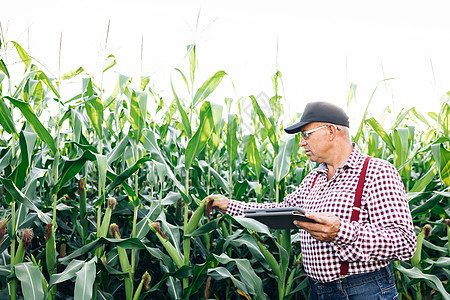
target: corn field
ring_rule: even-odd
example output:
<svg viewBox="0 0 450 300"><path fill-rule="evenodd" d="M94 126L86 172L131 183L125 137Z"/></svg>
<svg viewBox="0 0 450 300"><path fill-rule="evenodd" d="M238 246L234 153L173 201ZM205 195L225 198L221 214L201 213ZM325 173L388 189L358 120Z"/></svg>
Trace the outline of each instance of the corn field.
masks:
<svg viewBox="0 0 450 300"><path fill-rule="evenodd" d="M264 111L254 95L249 96L252 106L250 118L243 112L242 99L225 98L219 105L213 94L229 76L221 69L203 82L198 82L198 62L196 45L187 46L186 67L174 68L171 79L172 97L162 97L149 77L133 78L119 74L113 91L103 89L103 80L88 73L81 67L53 79L18 43L0 39L0 210L0 298L23 299L308 299L309 283L303 268L298 231L270 230L261 223L212 211L208 201L201 201L210 194L223 194L230 198L248 202L280 202L286 194L293 192L314 166L299 147L300 136L286 136L282 129L296 121L285 118L281 71L272 75L273 94L269 101L270 111ZM450 299L450 107L449 94L442 98L439 111L424 114L412 107L403 109L398 115L390 116L394 121L390 128L370 115L373 96L366 101L360 124L350 124L357 130L352 140L367 154L388 160L395 165L404 183L418 238L417 250L411 261L393 262L400 299ZM76 78L81 79L78 92L72 95L61 95L61 84ZM103 73L110 73L116 61L107 56ZM10 72L17 63L21 65L20 72ZM352 98L353 85L349 94L349 105L353 105Z"/></svg>

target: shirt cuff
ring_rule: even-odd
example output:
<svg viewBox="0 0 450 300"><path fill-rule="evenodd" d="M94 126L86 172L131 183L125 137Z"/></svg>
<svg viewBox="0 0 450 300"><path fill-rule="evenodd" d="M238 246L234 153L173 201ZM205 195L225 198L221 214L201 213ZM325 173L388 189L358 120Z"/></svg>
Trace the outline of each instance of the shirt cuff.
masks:
<svg viewBox="0 0 450 300"><path fill-rule="evenodd" d="M229 200L229 203L226 212L226 214L228 214L232 216L241 215L243 214L243 207L241 202L239 201L233 200Z"/></svg>
<svg viewBox="0 0 450 300"><path fill-rule="evenodd" d="M357 235L358 227L356 222L352 222L342 221L341 219L340 227L338 232L334 240L330 242L331 245L337 248L336 250L337 250L352 244L355 242Z"/></svg>

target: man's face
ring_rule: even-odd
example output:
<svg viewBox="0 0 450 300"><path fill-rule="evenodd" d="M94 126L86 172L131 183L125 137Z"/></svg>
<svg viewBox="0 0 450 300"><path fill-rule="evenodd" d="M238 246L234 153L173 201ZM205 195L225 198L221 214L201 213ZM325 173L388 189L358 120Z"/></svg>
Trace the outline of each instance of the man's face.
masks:
<svg viewBox="0 0 450 300"><path fill-rule="evenodd" d="M300 146L304 148L306 155L309 156L310 160L314 162L320 163L324 162L325 156L329 148L328 141L328 126L322 123L313 122L302 127L302 132L307 134L307 138L301 137ZM316 130L312 132L312 130Z"/></svg>

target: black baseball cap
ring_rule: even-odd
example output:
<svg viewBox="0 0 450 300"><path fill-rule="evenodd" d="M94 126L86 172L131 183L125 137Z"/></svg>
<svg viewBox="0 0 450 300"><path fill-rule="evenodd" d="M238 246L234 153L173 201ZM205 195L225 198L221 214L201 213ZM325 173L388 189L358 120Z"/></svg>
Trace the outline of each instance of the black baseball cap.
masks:
<svg viewBox="0 0 450 300"><path fill-rule="evenodd" d="M315 122L322 122L349 127L349 119L346 113L343 109L336 105L326 102L311 102L307 104L299 122L292 125L284 129L287 133L292 134L298 133L302 127L310 123Z"/></svg>

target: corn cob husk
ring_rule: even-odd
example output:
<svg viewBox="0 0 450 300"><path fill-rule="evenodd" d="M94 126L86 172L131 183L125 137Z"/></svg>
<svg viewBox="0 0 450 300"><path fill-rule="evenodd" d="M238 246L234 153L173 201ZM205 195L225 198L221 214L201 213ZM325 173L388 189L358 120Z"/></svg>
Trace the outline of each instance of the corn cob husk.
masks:
<svg viewBox="0 0 450 300"><path fill-rule="evenodd" d="M184 264L183 259L176 249L164 234L161 232L159 223L155 222L153 223L149 222L149 226L150 228L156 235L168 253L171 258L173 259L177 266L177 267L181 268Z"/></svg>
<svg viewBox="0 0 450 300"><path fill-rule="evenodd" d="M432 229L430 225L426 224L422 229L418 235L417 238L417 242L416 251L413 256L411 260L412 267L416 267L420 269L421 254L422 246L424 240L426 237L427 239L430 234Z"/></svg>

